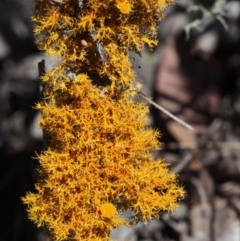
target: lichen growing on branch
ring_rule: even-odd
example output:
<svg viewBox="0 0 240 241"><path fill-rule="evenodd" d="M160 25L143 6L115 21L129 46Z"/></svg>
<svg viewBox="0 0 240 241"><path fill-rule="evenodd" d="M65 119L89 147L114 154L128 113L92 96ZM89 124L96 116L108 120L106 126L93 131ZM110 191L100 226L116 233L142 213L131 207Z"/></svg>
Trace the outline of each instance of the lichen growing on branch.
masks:
<svg viewBox="0 0 240 241"><path fill-rule="evenodd" d="M183 197L184 193L183 188L177 184L176 175L169 171L166 163L161 160L154 160L149 151L159 148L158 137L158 132L146 127L148 108L142 103L135 101L133 97L137 95L137 90L133 82L134 75L127 55L130 50L139 52L145 44L152 48L156 43L156 24L163 16L163 8L169 5L171 1L161 0L35 0L35 10L33 16L38 47L45 53L59 58L59 64L41 78L44 84L44 99L35 106L43 113L40 122L42 128L49 135L48 148L39 155L40 166L39 170L41 178L36 186L36 193L30 193L22 199L28 206L29 217L39 226L45 226L55 241L65 240L88 241L108 241L111 230L122 225L130 226L135 223L157 217L162 210L170 211L177 207L177 201ZM131 210L131 216L127 219L120 214L125 210Z"/></svg>

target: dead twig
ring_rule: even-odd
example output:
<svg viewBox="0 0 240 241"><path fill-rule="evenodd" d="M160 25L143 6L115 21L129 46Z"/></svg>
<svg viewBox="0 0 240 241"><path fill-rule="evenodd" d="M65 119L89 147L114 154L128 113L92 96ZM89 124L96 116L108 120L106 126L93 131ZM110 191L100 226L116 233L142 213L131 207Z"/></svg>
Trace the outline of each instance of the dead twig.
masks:
<svg viewBox="0 0 240 241"><path fill-rule="evenodd" d="M202 209L202 214L205 216L210 216L206 214L208 214L208 212L207 195L202 184L197 178L193 177L190 178L191 183L195 186L200 198Z"/></svg>
<svg viewBox="0 0 240 241"><path fill-rule="evenodd" d="M96 43L97 50L103 63L105 63L107 60L107 56L105 51L101 43L95 40L96 32L94 28L93 27L90 31L90 34L93 39Z"/></svg>
<svg viewBox="0 0 240 241"><path fill-rule="evenodd" d="M207 141L204 146L205 149L210 149L217 148L223 150L221 149L236 150L240 150L240 143L236 141L220 142L222 141L215 142L217 141ZM187 142L179 143L171 142L163 145L163 148L173 149L195 149L199 148L199 147L198 143L194 142Z"/></svg>
<svg viewBox="0 0 240 241"><path fill-rule="evenodd" d="M182 120L177 117L161 106L155 102L150 98L146 96L142 93L139 93L139 97L140 96L144 99L149 103L167 115L174 120L188 129L194 131L194 128Z"/></svg>
<svg viewBox="0 0 240 241"><path fill-rule="evenodd" d="M44 93L46 86L46 82L45 84L42 80L42 78L45 74L46 73L45 60L43 60L45 59L41 60L41 62L38 62L38 66L39 78L41 85L40 95L41 101L44 99ZM43 129L43 151L47 149L48 144L49 140L49 137L47 133Z"/></svg>
<svg viewBox="0 0 240 241"><path fill-rule="evenodd" d="M173 172L175 173L179 173L193 160L194 154L192 153L187 153L186 155L181 162L172 169Z"/></svg>
<svg viewBox="0 0 240 241"><path fill-rule="evenodd" d="M179 233L182 233L185 229L186 227L184 223L182 222L177 223L177 222L170 218L167 214L163 214L162 216L162 220L174 230Z"/></svg>

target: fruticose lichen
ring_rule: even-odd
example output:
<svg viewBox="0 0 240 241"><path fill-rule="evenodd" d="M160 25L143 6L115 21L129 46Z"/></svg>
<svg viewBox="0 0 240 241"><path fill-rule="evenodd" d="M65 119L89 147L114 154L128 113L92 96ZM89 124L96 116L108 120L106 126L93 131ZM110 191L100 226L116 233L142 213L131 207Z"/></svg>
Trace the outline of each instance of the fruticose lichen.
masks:
<svg viewBox="0 0 240 241"><path fill-rule="evenodd" d="M161 159L155 160L151 154L151 150L159 148L158 137L158 132L146 127L148 108L142 103L135 101L133 97L138 93L133 81L134 75L128 55L129 50L139 52L146 43L150 48L156 45L156 24L163 16L163 9L173 1L163 0L35 0L35 10L33 16L36 39L39 49L51 56L59 58L59 64L43 76L44 90L43 100L35 106L43 113L39 124L48 135L47 148L39 155L40 169L40 179L36 187L36 192L27 194L23 199L24 203L28 205L29 217L39 226L45 226L55 241L66 240L87 241L108 241L111 230L122 225L130 226L135 223L158 217L161 211L171 211L177 207L177 201L183 197L184 191L177 183L175 174L170 172L166 164ZM128 219L120 214L125 210L129 210L132 214Z"/></svg>

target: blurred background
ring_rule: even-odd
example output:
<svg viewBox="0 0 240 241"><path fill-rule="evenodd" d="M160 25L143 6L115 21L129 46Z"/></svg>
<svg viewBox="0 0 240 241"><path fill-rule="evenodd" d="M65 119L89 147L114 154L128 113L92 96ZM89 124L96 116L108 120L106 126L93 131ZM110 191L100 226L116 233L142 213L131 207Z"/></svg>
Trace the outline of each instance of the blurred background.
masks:
<svg viewBox="0 0 240 241"><path fill-rule="evenodd" d="M159 129L161 133L162 150L153 154L166 160L173 171L178 173L180 181L187 191L185 199L181 201L179 209L172 214L162 214L159 221L154 220L146 224L140 223L132 229L122 228L112 234L112 238L119 240L144 241L240 241L240 76L240 1L215 0L179 0L176 4L166 9L166 15L158 27L159 44L152 52L145 48L140 56L130 53L136 73L136 80L144 85L143 92L157 103L195 128L194 132L183 127L155 108L150 106L149 122L153 127ZM28 220L25 208L20 199L26 192L34 190L34 184L38 180L36 154L42 150L42 132L38 125L39 114L33 107L36 102L40 100L40 85L38 75L38 62L45 58L49 69L53 63L37 50L32 33L31 15L32 5L31 1L15 0L0 0L0 198L0 241L48 241L45 231L37 228Z"/></svg>

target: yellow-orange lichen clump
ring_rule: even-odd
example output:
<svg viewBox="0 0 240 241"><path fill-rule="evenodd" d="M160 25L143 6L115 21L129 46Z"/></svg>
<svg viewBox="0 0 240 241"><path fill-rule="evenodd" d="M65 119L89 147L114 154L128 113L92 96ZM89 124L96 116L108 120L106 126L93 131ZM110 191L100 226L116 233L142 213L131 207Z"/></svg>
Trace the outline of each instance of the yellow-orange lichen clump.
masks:
<svg viewBox="0 0 240 241"><path fill-rule="evenodd" d="M136 102L133 97L138 94L133 82L134 73L127 55L130 50L139 52L145 44L152 47L156 44L155 33L156 22L163 17L162 11L164 7L170 4L171 0L35 0L35 10L33 16L38 47L45 53L59 58L59 64L41 78L44 83L44 100L36 106L42 113L40 123L48 137L48 148L39 155L41 179L36 186L36 193L29 193L23 200L28 206L29 217L39 226L45 226L55 241L70 239L78 241L108 241L110 231L122 225L131 225L139 221L144 221L158 216L161 211L165 210L170 211L177 207L177 201L184 196L184 191L177 183L175 174L169 172L166 164L161 160L154 160L150 153L151 150L159 148L158 132L146 127L148 108L142 103ZM120 214L125 210L131 210L131 215L127 220Z"/></svg>

